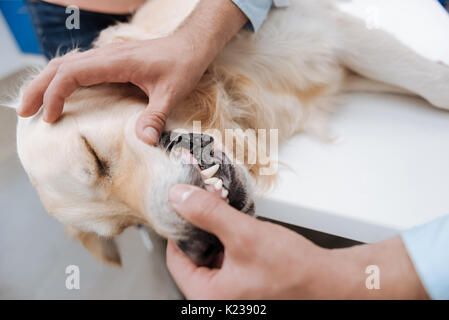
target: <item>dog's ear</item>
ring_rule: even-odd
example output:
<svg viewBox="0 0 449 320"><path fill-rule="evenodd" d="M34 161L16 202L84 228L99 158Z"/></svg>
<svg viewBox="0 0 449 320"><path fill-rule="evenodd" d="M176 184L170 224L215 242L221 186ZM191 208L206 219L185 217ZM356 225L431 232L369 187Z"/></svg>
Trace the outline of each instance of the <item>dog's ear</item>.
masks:
<svg viewBox="0 0 449 320"><path fill-rule="evenodd" d="M23 89L25 86L23 83L19 88L15 88L13 85L11 88L6 88L5 93L0 96L0 108L7 108L16 110L20 105L22 100L23 94Z"/></svg>
<svg viewBox="0 0 449 320"><path fill-rule="evenodd" d="M117 266L121 266L121 260L118 248L116 243L113 238L102 237L95 233L89 232L85 232L69 226L65 228L66 233L71 237L79 239L83 245L94 257L98 259L104 263L111 264Z"/></svg>
<svg viewBox="0 0 449 320"><path fill-rule="evenodd" d="M0 108L6 108L17 109L21 104L24 92L24 91L31 81L42 71L44 67L43 63L32 67L27 67L24 69L11 80L6 83L4 89L0 98Z"/></svg>

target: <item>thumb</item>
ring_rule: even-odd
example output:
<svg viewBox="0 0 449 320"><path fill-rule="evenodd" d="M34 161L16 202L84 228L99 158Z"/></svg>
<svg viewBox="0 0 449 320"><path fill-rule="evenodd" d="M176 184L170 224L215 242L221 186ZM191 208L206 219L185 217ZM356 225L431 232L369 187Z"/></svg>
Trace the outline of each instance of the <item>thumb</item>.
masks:
<svg viewBox="0 0 449 320"><path fill-rule="evenodd" d="M170 189L169 200L172 206L176 211L179 214L189 222L202 229L217 236L227 249L232 248L235 240L240 238L240 236L248 233L257 221L257 220L236 210L221 199L205 190L189 185L176 185Z"/></svg>
<svg viewBox="0 0 449 320"><path fill-rule="evenodd" d="M157 144L160 136L165 126L168 114L170 110L171 106L169 102L169 98L166 94L160 93L156 89L150 97L149 105L147 107L140 116L137 122L136 127L136 131L137 137L143 141L148 144L153 145Z"/></svg>

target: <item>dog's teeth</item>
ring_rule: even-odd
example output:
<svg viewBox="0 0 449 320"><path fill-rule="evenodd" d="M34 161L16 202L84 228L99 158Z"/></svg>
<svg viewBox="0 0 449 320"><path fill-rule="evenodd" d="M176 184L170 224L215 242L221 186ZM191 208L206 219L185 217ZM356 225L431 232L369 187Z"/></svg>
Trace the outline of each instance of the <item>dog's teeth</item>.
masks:
<svg viewBox="0 0 449 320"><path fill-rule="evenodd" d="M213 177L215 178L210 178L205 180L204 183L209 185L213 185L217 184L220 179Z"/></svg>
<svg viewBox="0 0 449 320"><path fill-rule="evenodd" d="M226 199L229 193L230 192L226 189L224 188L222 189L222 193L221 195L223 199Z"/></svg>
<svg viewBox="0 0 449 320"><path fill-rule="evenodd" d="M219 168L219 164L215 164L215 165L209 168L202 171L201 172L202 175L206 178L211 178L215 175Z"/></svg>
<svg viewBox="0 0 449 320"><path fill-rule="evenodd" d="M217 190L217 191L221 189L222 189L223 183L224 182L220 179L218 179L218 180L214 185L215 190Z"/></svg>

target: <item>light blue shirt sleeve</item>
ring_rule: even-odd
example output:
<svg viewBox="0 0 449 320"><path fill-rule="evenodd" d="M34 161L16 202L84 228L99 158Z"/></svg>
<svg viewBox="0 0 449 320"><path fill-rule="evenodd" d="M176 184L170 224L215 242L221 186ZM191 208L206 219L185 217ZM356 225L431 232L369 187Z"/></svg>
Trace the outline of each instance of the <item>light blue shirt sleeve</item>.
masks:
<svg viewBox="0 0 449 320"><path fill-rule="evenodd" d="M234 4L238 6L243 13L248 17L249 21L249 26L253 31L257 31L259 29L266 18L270 10L274 0L232 0Z"/></svg>
<svg viewBox="0 0 449 320"><path fill-rule="evenodd" d="M449 216L445 216L437 219L429 223L404 232L401 235L406 248L424 287L429 295L433 299L449 299Z"/></svg>

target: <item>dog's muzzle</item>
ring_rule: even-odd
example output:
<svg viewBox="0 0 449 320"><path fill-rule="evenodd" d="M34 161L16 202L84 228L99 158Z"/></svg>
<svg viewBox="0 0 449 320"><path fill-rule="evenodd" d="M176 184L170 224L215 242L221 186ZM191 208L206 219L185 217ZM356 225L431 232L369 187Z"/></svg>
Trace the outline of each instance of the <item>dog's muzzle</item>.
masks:
<svg viewBox="0 0 449 320"><path fill-rule="evenodd" d="M187 151L195 161L195 166L200 175L213 169L215 178L222 180L223 188L228 191L226 199L231 206L247 214L254 214L254 204L253 200L249 198L245 183L239 175L237 168L227 156L221 150L213 150L214 140L211 136L205 134L187 133L165 132L161 135L159 146L165 150L169 154L175 150L180 150ZM182 250L191 258L193 262L200 266L211 266L214 262L219 253L223 251L223 246L217 237L196 227L192 226L188 233L188 239L176 242L181 250ZM203 176L203 179L193 179L199 187L208 190Z"/></svg>

